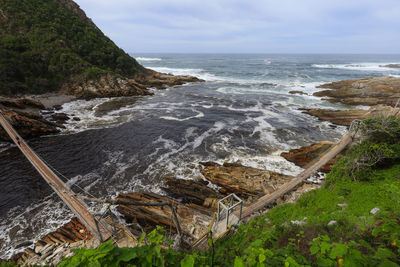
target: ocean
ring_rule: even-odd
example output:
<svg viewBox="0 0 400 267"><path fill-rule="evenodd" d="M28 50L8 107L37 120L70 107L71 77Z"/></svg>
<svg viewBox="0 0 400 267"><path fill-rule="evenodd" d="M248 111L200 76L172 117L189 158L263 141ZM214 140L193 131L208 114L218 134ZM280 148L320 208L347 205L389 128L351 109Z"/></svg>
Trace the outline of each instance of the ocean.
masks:
<svg viewBox="0 0 400 267"><path fill-rule="evenodd" d="M335 141L340 139L347 129L302 113L299 109L305 107L335 109L355 108L339 104L333 104L312 95L320 84L346 79L354 79L392 75L400 78L400 69L383 67L388 63L400 63L400 55L318 55L238 54L137 54L133 56L143 65L154 70L179 75L190 75L205 79L204 83L193 83L161 90L153 90L154 96L93 99L89 101L79 100L64 104L62 112L80 117L81 121L70 121L61 134L29 140L29 144L42 158L57 170L72 189L78 191L83 190L99 198L114 197L120 192L148 190L165 195L160 186L165 175L185 179L201 179L199 161L238 162L244 165L276 171L291 175L298 174L302 169L280 157L281 152L325 140ZM15 247L28 240L34 241L70 220L74 216L37 173L15 146L0 142L0 258L8 258L13 253L24 249ZM308 95L291 95L292 90L304 91ZM92 207L93 212L101 213L103 207Z"/></svg>

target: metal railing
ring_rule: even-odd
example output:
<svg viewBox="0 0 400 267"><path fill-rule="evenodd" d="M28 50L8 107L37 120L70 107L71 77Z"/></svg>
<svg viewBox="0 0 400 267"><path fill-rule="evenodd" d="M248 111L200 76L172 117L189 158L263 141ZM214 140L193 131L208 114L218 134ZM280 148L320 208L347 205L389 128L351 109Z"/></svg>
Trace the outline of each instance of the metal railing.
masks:
<svg viewBox="0 0 400 267"><path fill-rule="evenodd" d="M228 228L229 224L229 218L230 214L232 214L235 208L239 206L239 213L238 222L240 222L242 214L243 204L243 200L241 200L238 196L233 193L218 201L217 220L218 223L225 213L226 215L226 228Z"/></svg>

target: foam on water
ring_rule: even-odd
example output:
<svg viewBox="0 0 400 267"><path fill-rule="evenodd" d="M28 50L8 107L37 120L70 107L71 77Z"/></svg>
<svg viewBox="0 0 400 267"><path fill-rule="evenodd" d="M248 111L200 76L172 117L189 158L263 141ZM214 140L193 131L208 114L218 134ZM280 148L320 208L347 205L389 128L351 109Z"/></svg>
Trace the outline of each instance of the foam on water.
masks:
<svg viewBox="0 0 400 267"><path fill-rule="evenodd" d="M316 68L331 69L345 69L349 70L366 71L379 71L377 72L385 71L389 71L400 72L400 69L385 67L386 65L393 64L399 64L397 63L393 63L387 62L389 63L361 63L341 64L313 64L312 66Z"/></svg>
<svg viewBox="0 0 400 267"><path fill-rule="evenodd" d="M158 61L160 61L163 59L159 58L155 58L141 57L137 57L136 60L142 62Z"/></svg>

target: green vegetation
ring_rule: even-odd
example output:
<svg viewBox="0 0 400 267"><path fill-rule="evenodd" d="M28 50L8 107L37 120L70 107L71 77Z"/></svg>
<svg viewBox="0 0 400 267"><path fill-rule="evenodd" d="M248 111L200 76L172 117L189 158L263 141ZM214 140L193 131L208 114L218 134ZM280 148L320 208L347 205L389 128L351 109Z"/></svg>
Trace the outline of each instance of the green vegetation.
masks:
<svg viewBox="0 0 400 267"><path fill-rule="evenodd" d="M0 95L10 95L20 93L41 93L58 90L63 83L72 79L76 81L88 78L95 78L104 73L113 73L125 76L133 76L146 70L131 57L119 48L92 23L91 23L71 0L1 0L0 5Z"/></svg>

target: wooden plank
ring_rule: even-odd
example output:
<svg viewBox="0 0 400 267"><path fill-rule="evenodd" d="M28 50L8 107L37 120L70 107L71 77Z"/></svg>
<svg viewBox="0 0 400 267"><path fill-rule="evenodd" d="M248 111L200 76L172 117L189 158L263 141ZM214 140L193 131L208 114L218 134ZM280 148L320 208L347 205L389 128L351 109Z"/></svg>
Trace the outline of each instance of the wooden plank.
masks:
<svg viewBox="0 0 400 267"><path fill-rule="evenodd" d="M270 194L266 195L262 197L252 204L244 209L242 214L242 218L246 217L272 203L277 199L293 189L302 183L310 176L327 163L338 154L352 142L352 138L349 134L345 134L341 140L326 153L302 172L296 177L290 181L286 183Z"/></svg>
<svg viewBox="0 0 400 267"><path fill-rule="evenodd" d="M106 226L107 225L103 220L98 220L90 213L85 204L76 198L75 195L53 171L42 161L15 130L0 110L0 124L8 134L13 141L25 156L31 163L39 173L58 195L67 205L94 236L101 242L106 240L110 237L112 233Z"/></svg>

